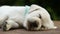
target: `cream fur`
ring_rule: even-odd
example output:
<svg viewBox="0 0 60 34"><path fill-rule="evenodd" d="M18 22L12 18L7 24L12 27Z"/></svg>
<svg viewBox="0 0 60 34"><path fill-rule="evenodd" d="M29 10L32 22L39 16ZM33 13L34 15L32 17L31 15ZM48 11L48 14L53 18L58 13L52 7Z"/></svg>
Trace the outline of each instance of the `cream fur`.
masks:
<svg viewBox="0 0 60 34"><path fill-rule="evenodd" d="M27 30L28 28L27 24L28 25L27 23L30 23L26 21L30 20L28 21L37 21L39 24L37 28L34 28L34 30L40 30L42 25L46 28L49 29L56 29L58 27L56 27L51 19L50 15L47 10L41 7L42 6L34 5L35 4L31 5L30 9L27 15L24 16L25 10L25 6L1 6L0 9L0 19L1 17L0 21L0 25L4 24L3 23L3 22L7 22L6 27L8 28L5 30L9 30L11 28L16 28L20 27L20 25L25 27ZM39 18L39 15L41 15L41 18ZM2 23L1 21L2 19ZM37 9L39 10L36 10Z"/></svg>

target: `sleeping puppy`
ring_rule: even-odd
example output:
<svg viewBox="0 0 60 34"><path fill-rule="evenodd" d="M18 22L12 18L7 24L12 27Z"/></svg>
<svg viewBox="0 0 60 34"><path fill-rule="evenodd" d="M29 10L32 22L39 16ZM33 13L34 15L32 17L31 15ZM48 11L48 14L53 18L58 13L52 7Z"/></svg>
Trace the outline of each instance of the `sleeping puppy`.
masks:
<svg viewBox="0 0 60 34"><path fill-rule="evenodd" d="M41 7L42 6L35 5L31 5L29 12L29 13L26 17L26 19L24 23L24 27L28 30L41 30L42 26L44 27L43 30L46 29L56 29L58 27L56 27L51 19L50 15L47 10Z"/></svg>
<svg viewBox="0 0 60 34"><path fill-rule="evenodd" d="M0 7L0 16L3 16L1 17L2 18L2 22L0 22L0 23L2 23L2 28L3 30L10 30L11 28L17 28L22 26L25 27L27 30L40 30L42 26L42 24L45 28L47 28L47 29L56 29L57 27L54 25L53 21L51 20L49 13L43 8L41 6L38 6L38 5L31 5L31 6L25 7L25 6L2 6ZM28 10L27 10L28 9ZM3 18L2 18L3 17Z"/></svg>

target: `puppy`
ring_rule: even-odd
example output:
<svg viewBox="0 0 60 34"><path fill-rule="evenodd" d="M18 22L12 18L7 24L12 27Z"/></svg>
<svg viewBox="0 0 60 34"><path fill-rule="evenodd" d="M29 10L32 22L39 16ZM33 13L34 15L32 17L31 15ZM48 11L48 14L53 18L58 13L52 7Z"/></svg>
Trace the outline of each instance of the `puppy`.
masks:
<svg viewBox="0 0 60 34"><path fill-rule="evenodd" d="M51 19L50 15L47 10L41 7L42 6L34 5L35 4L31 5L29 12L29 13L26 17L26 19L24 23L24 27L28 30L41 30L42 25L45 29L56 29L58 27L56 27ZM35 26L34 24L35 22ZM42 18L39 18L40 17ZM33 24L33 25L32 26L32 24ZM36 25L37 25L37 26L36 27Z"/></svg>
<svg viewBox="0 0 60 34"><path fill-rule="evenodd" d="M42 8L41 6L35 5L31 5L31 8L30 6L28 7L29 11L25 8L28 8L24 6L1 6L0 8L0 12L1 14L0 15L3 16L1 17L6 16L6 20L5 17L1 20L4 22L2 28L4 30L8 30L12 28L17 28L21 26L23 26L28 30L40 30L42 25L46 28L49 29L56 29L58 27L56 27L51 19L49 14L46 9ZM30 9L29 10L29 8L30 8ZM8 16L8 17L7 18L7 16Z"/></svg>

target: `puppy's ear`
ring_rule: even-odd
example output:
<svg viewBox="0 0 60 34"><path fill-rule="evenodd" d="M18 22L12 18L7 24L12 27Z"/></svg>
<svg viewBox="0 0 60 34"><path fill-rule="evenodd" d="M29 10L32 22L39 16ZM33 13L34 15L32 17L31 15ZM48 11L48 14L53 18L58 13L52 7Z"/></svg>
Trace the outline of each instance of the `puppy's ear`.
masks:
<svg viewBox="0 0 60 34"><path fill-rule="evenodd" d="M32 4L30 8L30 12L34 11L40 8L40 6L33 4Z"/></svg>

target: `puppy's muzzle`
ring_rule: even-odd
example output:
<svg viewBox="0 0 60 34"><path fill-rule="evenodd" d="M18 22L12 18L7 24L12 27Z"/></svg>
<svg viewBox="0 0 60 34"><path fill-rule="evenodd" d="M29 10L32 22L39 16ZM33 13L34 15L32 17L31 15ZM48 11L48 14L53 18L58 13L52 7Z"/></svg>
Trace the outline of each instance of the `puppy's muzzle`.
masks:
<svg viewBox="0 0 60 34"><path fill-rule="evenodd" d="M28 25L28 30L36 30L34 29L38 27L38 24L35 20L34 22L29 22Z"/></svg>

